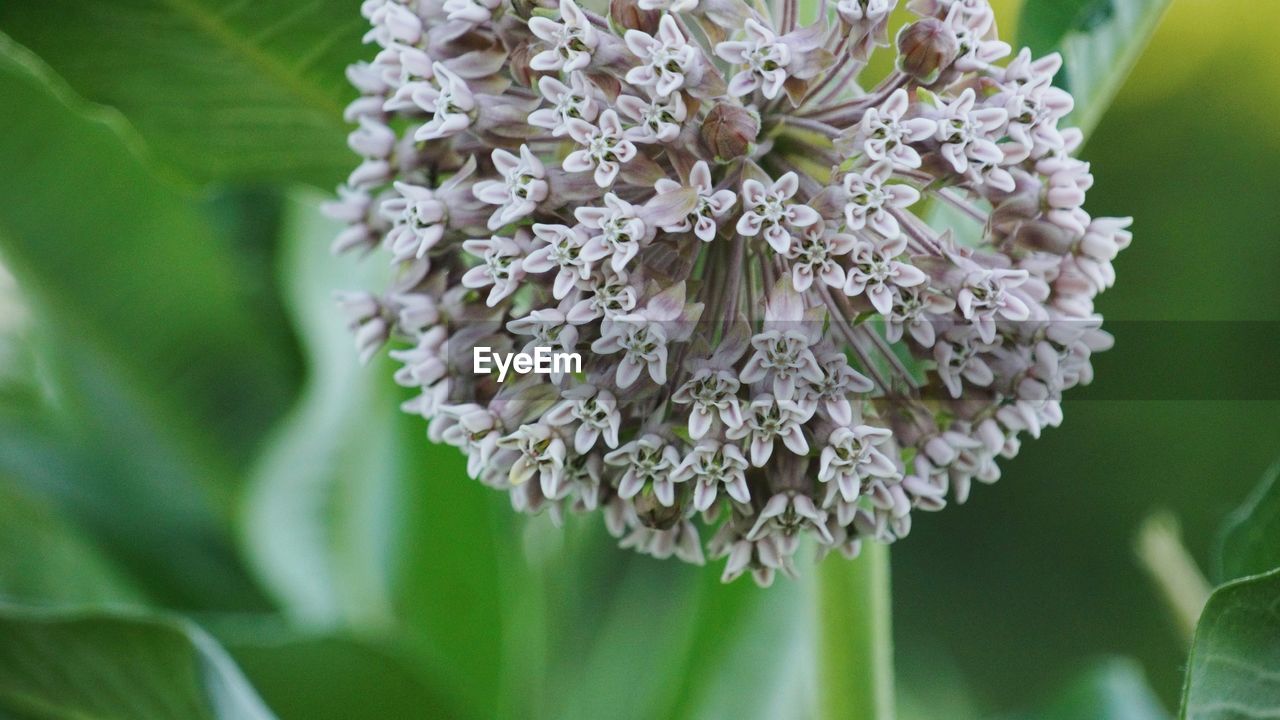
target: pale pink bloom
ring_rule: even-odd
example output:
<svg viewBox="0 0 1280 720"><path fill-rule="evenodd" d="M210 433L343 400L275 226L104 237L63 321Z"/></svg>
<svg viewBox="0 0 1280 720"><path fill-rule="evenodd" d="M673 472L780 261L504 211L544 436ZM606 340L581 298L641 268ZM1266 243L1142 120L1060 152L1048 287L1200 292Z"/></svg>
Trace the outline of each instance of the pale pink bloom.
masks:
<svg viewBox="0 0 1280 720"><path fill-rule="evenodd" d="M787 68L791 61L791 50L773 31L751 18L745 20L744 29L747 37L741 41L727 41L716 44L715 54L729 63L743 67L731 78L728 88L731 95L739 97L748 95L760 89L766 99L776 98L788 76Z"/></svg>
<svg viewBox="0 0 1280 720"><path fill-rule="evenodd" d="M540 16L531 17L528 22L529 31L551 47L534 55L530 60L530 68L543 72L561 71L567 73L583 69L589 64L598 41L596 31L581 9L571 0L560 0L559 7L561 17L559 22Z"/></svg>
<svg viewBox="0 0 1280 720"><path fill-rule="evenodd" d="M679 192L685 187L689 187L696 191L696 199L693 209L681 222L663 227L664 232L686 232L692 229L697 237L707 243L714 239L718 229L716 218L722 217L730 211L736 201L736 194L729 189L716 190L712 183L710 170L706 161L699 160L692 168L687 186L667 178L660 179L655 185L656 192L660 195Z"/></svg>
<svg viewBox="0 0 1280 720"><path fill-rule="evenodd" d="M612 186L623 164L631 161L636 155L636 148L624 131L616 112L611 109L602 111L595 124L579 119L569 119L566 124L568 134L582 148L569 153L563 161L563 169L568 172L583 172L594 171L594 181L601 189Z"/></svg>
<svg viewBox="0 0 1280 720"><path fill-rule="evenodd" d="M657 97L665 97L685 87L686 75L692 71L699 59L699 50L687 41L672 15L665 14L661 17L656 35L652 36L638 30L627 30L624 37L627 47L642 63L626 72L625 81L634 85L651 88Z"/></svg>
<svg viewBox="0 0 1280 720"><path fill-rule="evenodd" d="M892 238L858 239L851 256L852 267L848 269L844 293L852 297L865 295L877 312L886 316L892 309L895 289L908 288L924 284L928 278L920 269L899 259L906 249L906 238L896 237Z"/></svg>
<svg viewBox="0 0 1280 720"><path fill-rule="evenodd" d="M847 225L850 229L859 230L868 227L884 237L898 237L901 227L891 211L905 209L920 200L920 193L914 187L900 183L888 184L893 174L893 165L887 161L882 161L860 172L846 174L843 185L848 197L844 210Z"/></svg>
<svg viewBox="0 0 1280 720"><path fill-rule="evenodd" d="M763 234L766 241L777 253L787 253L791 244L791 228L802 228L817 223L821 218L817 211L803 204L796 203L792 199L799 187L799 177L793 172L788 172L768 186L755 179L746 179L742 185L742 198L744 211L736 226L738 233L748 237Z"/></svg>

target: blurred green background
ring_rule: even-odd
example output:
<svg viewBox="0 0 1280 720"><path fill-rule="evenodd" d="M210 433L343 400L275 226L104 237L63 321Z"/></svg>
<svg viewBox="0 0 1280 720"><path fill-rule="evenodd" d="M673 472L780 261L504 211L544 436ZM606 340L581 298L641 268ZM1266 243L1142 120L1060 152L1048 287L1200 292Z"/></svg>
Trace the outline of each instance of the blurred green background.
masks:
<svg viewBox="0 0 1280 720"><path fill-rule="evenodd" d="M321 11L282 12L278 4L6 0L0 8L0 71L0 260L17 279L0 276L0 599L31 605L149 607L186 614L219 640L280 717L790 717L810 688L813 617L808 580L760 591L745 583L721 588L717 571L656 562L615 549L594 522L523 522L496 495L467 480L455 453L427 446L421 421L399 415L387 365L360 369L331 303L331 290L366 286L382 269L327 257L332 228L315 214L321 193L294 183L330 189L350 164L335 110L351 95L333 69L362 54L353 3L321 3ZM1280 322L1280 134L1277 130L1280 2L1175 0L1154 39L1085 150L1098 180L1087 208L1096 215L1135 215L1135 243L1115 265L1121 281L1099 301L1118 344L1095 362L1097 383L1066 402L1066 423L1024 447L995 486L978 488L968 505L918 519L911 536L893 548L895 631L902 717L976 719L1026 710L1105 657L1133 657L1166 707L1175 707L1188 643L1133 551L1138 528L1153 512L1169 509L1181 524L1186 545L1209 575L1217 529L1280 453L1277 339ZM263 125L259 143L242 144L232 130L250 121ZM1004 29L1013 31L1020 2L997 2ZM173 76L151 88L136 81L158 68ZM236 64L236 43L252 43L250 60Z"/></svg>

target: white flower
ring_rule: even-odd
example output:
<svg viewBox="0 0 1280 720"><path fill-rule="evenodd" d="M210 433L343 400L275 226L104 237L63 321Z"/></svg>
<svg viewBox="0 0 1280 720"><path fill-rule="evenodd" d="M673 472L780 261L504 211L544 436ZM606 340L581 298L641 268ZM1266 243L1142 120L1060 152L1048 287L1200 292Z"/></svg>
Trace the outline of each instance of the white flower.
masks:
<svg viewBox="0 0 1280 720"><path fill-rule="evenodd" d="M751 464L756 467L763 467L772 455L775 441L780 439L791 452L802 456L808 454L809 446L801 427L811 416L797 402L780 400L767 393L757 396L750 404L744 414L745 422L741 427L728 429L726 436L734 440L749 438Z"/></svg>
<svg viewBox="0 0 1280 720"><path fill-rule="evenodd" d="M472 239L463 243L463 250L481 259L482 263L465 272L461 280L463 286L474 289L491 287L486 303L491 307L516 291L519 282L525 275L522 267L523 253L521 245L511 238L495 236L488 239Z"/></svg>
<svg viewBox="0 0 1280 720"><path fill-rule="evenodd" d="M556 308L543 308L532 311L526 316L512 320L507 323L507 328L513 335L530 337L523 347L523 352L532 354L539 347L559 350L565 352L575 352L579 335L577 328L568 322L564 312Z"/></svg>
<svg viewBox="0 0 1280 720"><path fill-rule="evenodd" d="M699 442L674 472L673 477L677 482L691 481L695 483L693 505L698 511L707 511L714 503L721 486L733 500L744 504L750 502L750 494L745 478L748 463L737 446L706 439Z"/></svg>
<svg viewBox="0 0 1280 720"><path fill-rule="evenodd" d="M642 62L625 73L625 81L634 85L652 88L656 96L665 97L681 89L685 84L685 76L693 69L698 59L698 49L688 43L672 15L664 14L660 20L655 37L638 30L627 30L624 37L627 48Z"/></svg>
<svg viewBox="0 0 1280 720"><path fill-rule="evenodd" d="M532 228L535 242L544 244L533 251L523 260L523 268L528 273L537 274L558 270L552 288L553 297L559 300L565 298L579 282L589 279L591 271L590 262L581 255L588 238L583 226L569 227L557 224L534 224Z"/></svg>
<svg viewBox="0 0 1280 720"><path fill-rule="evenodd" d="M828 504L831 499L831 491L836 490L846 502L855 502L862 492L862 482L868 478L896 478L902 476L897 467L879 447L891 445L893 435L889 430L866 425L859 425L854 427L839 427L832 432L821 452L818 481L829 485Z"/></svg>
<svg viewBox="0 0 1280 720"><path fill-rule="evenodd" d="M605 317L601 327L601 337L592 344L591 351L602 354L623 353L623 359L619 362L616 372L616 382L619 388L625 389L633 385L646 369L653 382L660 385L666 382L668 353L666 332L660 323L652 322L641 313L629 313Z"/></svg>
<svg viewBox="0 0 1280 720"><path fill-rule="evenodd" d="M696 190L697 198L693 211L677 224L662 227L665 232L686 232L693 229L695 235L705 243L713 240L718 229L716 218L724 216L731 210L736 200L736 194L729 189L715 190L707 162L700 160L693 167L690 173L688 186ZM661 178L655 185L655 190L659 195L677 192L686 186L667 178Z"/></svg>
<svg viewBox="0 0 1280 720"><path fill-rule="evenodd" d="M515 432L498 440L499 447L516 451L520 454L511 467L508 478L511 485L516 486L523 484L535 475L539 477L542 493L549 498L557 497L560 491L560 483L565 479L564 471L567 449L557 430L541 423L523 425Z"/></svg>
<svg viewBox="0 0 1280 720"><path fill-rule="evenodd" d="M479 25L491 19L493 12L501 6L501 0L445 0L442 7L449 20L462 21L475 25Z"/></svg>
<svg viewBox="0 0 1280 720"><path fill-rule="evenodd" d="M475 99L466 82L442 63L437 62L433 64L434 85L425 83L418 87L412 95L412 102L433 115L432 119L417 130L413 138L418 141L432 140L452 136L470 127L472 123L471 115L476 109Z"/></svg>
<svg viewBox="0 0 1280 720"><path fill-rule="evenodd" d="M829 287L842 288L846 281L845 270L838 261L839 257L849 254L856 245L856 240L852 235L830 232L822 222L803 228L800 234L792 237L792 244L787 256L791 263L793 288L800 293L808 292L816 278Z"/></svg>
<svg viewBox="0 0 1280 720"><path fill-rule="evenodd" d="M1014 322L1026 320L1030 317L1030 308L1013 290L1029 280L1028 271L1022 270L973 268L965 277L956 299L957 305L964 317L974 323L983 342L990 343L994 341L996 333L995 320L997 316Z"/></svg>
<svg viewBox="0 0 1280 720"><path fill-rule="evenodd" d="M539 78L538 87L541 94L550 107L544 107L534 111L528 119L530 125L551 130L554 137L561 137L568 132L567 121L575 119L591 122L595 120L599 111L594 85L580 72L571 72L569 76L569 86L549 74Z"/></svg>
<svg viewBox="0 0 1280 720"><path fill-rule="evenodd" d="M1012 51L1010 45L1002 41L986 38L995 21L994 15L988 6L985 12L968 7L962 2L958 2L951 7L945 22L953 29L959 42L959 52L954 63L955 68L964 72L986 70L995 62L1009 55Z"/></svg>
<svg viewBox="0 0 1280 720"><path fill-rule="evenodd" d="M745 67L734 75L729 83L728 89L730 94L737 97L748 95L761 88L765 99L776 98L788 76L787 68L791 61L791 50L772 30L749 17L743 26L747 36L744 41L726 41L716 45L714 53L727 62Z"/></svg>
<svg viewBox="0 0 1280 720"><path fill-rule="evenodd" d="M886 339L894 343L902 339L905 329L915 341L924 347L932 347L936 338L935 324L938 318L956 309L954 301L922 284L910 287L895 287L893 305L889 313L885 315L886 325Z"/></svg>
<svg viewBox="0 0 1280 720"><path fill-rule="evenodd" d="M797 385L800 381L817 382L823 379L822 372L811 349L815 332L811 321L807 323L803 313L803 299L783 288L773 293L766 305L764 331L753 336L750 343L754 351L740 373L741 382L752 385L760 383L767 378L772 378L772 392L780 401L791 401L794 397Z"/></svg>
<svg viewBox="0 0 1280 720"><path fill-rule="evenodd" d="M604 196L604 208L580 207L574 213L589 235L589 239L582 248L581 259L594 263L607 259L612 270L617 273L623 272L628 264L636 257L643 242L647 241L649 231L645 223L639 216L635 207L610 192Z"/></svg>
<svg viewBox="0 0 1280 720"><path fill-rule="evenodd" d="M630 140L640 143L665 143L673 141L677 138L687 117L687 108L681 95L677 94L646 101L632 95L622 95L617 98L616 104L619 111L637 125L626 130L624 134Z"/></svg>
<svg viewBox="0 0 1280 720"><path fill-rule="evenodd" d="M859 125L855 136L862 152L875 163L887 159L896 166L911 169L920 167L922 160L917 150L910 145L925 140L935 133L937 126L933 120L921 117L905 119L905 115L910 107L910 99L905 89L898 89L881 106L867 109Z"/></svg>
<svg viewBox="0 0 1280 720"><path fill-rule="evenodd" d="M920 199L920 193L913 187L903 184L887 184L893 173L893 165L886 160L877 163L861 172L852 172L845 176L843 186L849 198L843 210L849 229L860 230L868 226L883 237L895 238L900 234L900 224L890 211L906 209Z"/></svg>
<svg viewBox="0 0 1280 720"><path fill-rule="evenodd" d="M569 153L562 162L565 172L585 172L594 170L594 180L599 187L608 189L614 182L622 166L636 157L636 148L626 135L615 111L610 109L601 112L596 125L580 119L569 119L566 124L568 133L582 149Z"/></svg>
<svg viewBox="0 0 1280 720"><path fill-rule="evenodd" d="M583 69L589 64L598 41L595 29L581 9L571 0L560 0L559 6L561 18L559 23L544 17L534 16L528 20L529 30L536 36L550 45L549 49L539 52L530 59L530 68L542 72L562 71L568 73Z"/></svg>
<svg viewBox="0 0 1280 720"><path fill-rule="evenodd" d="M743 180L742 197L744 211L736 226L738 234L750 237L763 233L766 241L778 253L788 253L792 238L789 228L802 228L817 223L821 218L817 211L806 205L790 202L799 187L799 179L795 172L788 172L769 186L753 179Z"/></svg>
<svg viewBox="0 0 1280 720"><path fill-rule="evenodd" d="M806 531L813 531L821 542L831 544L833 539L826 526L827 513L817 508L809 496L792 491L776 494L768 500L757 516L756 522L746 536L748 540L758 541L769 535L779 544L781 553L785 555L793 555L797 549L801 534Z"/></svg>
<svg viewBox="0 0 1280 720"><path fill-rule="evenodd" d="M852 266L848 271L844 291L847 296L854 297L865 294L877 312L885 315L891 311L896 288L913 287L925 283L928 279L924 272L910 264L897 259L906 249L905 237L859 239L852 253Z"/></svg>
<svg viewBox="0 0 1280 720"><path fill-rule="evenodd" d="M860 23L871 24L881 21L888 17L896 5L897 0L840 0L836 5L837 11L844 20L852 25Z"/></svg>
<svg viewBox="0 0 1280 720"><path fill-rule="evenodd" d="M585 295L571 309L568 314L569 320L575 323L586 323L601 318L629 313L637 307L637 296L635 288L631 286L625 274L613 271L607 264L593 270L591 276L579 284Z"/></svg>
<svg viewBox="0 0 1280 720"><path fill-rule="evenodd" d="M822 378L803 387L801 395L797 401L806 412L814 412L820 407L826 416L839 425L847 425L853 422L854 414L854 406L850 396L854 394L865 394L875 390L875 385L871 380L852 368L844 354L837 351L829 350L818 355L818 360L822 373Z"/></svg>
<svg viewBox="0 0 1280 720"><path fill-rule="evenodd" d="M382 213L394 223L393 230L387 235L396 261L424 257L429 249L435 246L444 235L447 213L447 208L431 189L396 181L393 186L399 195L384 201L382 205Z"/></svg>
<svg viewBox="0 0 1280 720"><path fill-rule="evenodd" d="M473 189L474 197L483 202L498 206L489 219L488 226L490 230L496 230L528 215L548 197L548 185L545 179L545 168L537 156L532 153L527 145L522 145L519 157L501 149L494 149L492 156L493 163L503 180L486 180L477 182Z"/></svg>
<svg viewBox="0 0 1280 720"><path fill-rule="evenodd" d="M624 499L634 498L647 484L651 486L655 496L661 504L669 507L675 504L674 485L678 481L673 474L680 462L678 451L655 434L646 434L605 455L605 462L610 465L626 468L617 486L618 495Z"/></svg>
<svg viewBox="0 0 1280 720"><path fill-rule="evenodd" d="M618 436L621 419L614 396L606 390L598 389L590 385L583 385L564 392L565 399L546 413L542 421L554 426L562 426L574 421L579 423L574 438L574 451L580 454L588 453L602 436L608 448L617 448L619 440Z"/></svg>
<svg viewBox="0 0 1280 720"><path fill-rule="evenodd" d="M990 164L1000 163L1004 158L1003 152L993 139L1008 123L1008 113L1004 108L994 107L975 108L976 94L970 87L942 110L942 116L938 121L935 137L941 144L941 152L958 174L967 172L970 162Z"/></svg>
<svg viewBox="0 0 1280 720"><path fill-rule="evenodd" d="M962 394L962 379L980 387L989 386L995 378L993 370L981 355L994 346L981 340L976 329L970 326L950 328L933 346L938 375L953 398L960 398Z"/></svg>
<svg viewBox="0 0 1280 720"><path fill-rule="evenodd" d="M744 422L738 394L740 384L734 372L725 369L701 368L672 395L672 402L683 405L691 405L688 426L690 437L695 440L702 439L710 430L716 417L728 429L740 427Z"/></svg>
<svg viewBox="0 0 1280 720"><path fill-rule="evenodd" d="M478 479L498 448L498 443L502 435L502 426L500 420L492 411L473 403L460 406L447 406L441 409L441 416L451 418L455 421L441 433L441 441L460 449L468 456L467 473L474 479Z"/></svg>

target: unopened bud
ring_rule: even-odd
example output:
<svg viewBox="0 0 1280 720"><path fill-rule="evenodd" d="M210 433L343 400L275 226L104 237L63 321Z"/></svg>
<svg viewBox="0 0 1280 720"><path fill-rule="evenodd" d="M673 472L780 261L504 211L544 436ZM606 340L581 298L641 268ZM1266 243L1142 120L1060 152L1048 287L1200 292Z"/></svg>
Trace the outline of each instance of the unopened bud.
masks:
<svg viewBox="0 0 1280 720"><path fill-rule="evenodd" d="M659 530L666 530L671 528L680 520L683 513L683 509L678 502L672 507L668 507L662 504L650 488L635 496L634 503L637 517L644 527Z"/></svg>
<svg viewBox="0 0 1280 720"><path fill-rule="evenodd" d="M638 0L610 0L609 7L609 17L612 23L620 27L619 34L623 34L626 29L634 29L655 36L661 15L658 11L641 9L638 4Z"/></svg>
<svg viewBox="0 0 1280 720"><path fill-rule="evenodd" d="M701 138L706 146L717 159L730 159L745 156L756 139L760 129L759 119L756 114L738 105L720 104L713 108L701 126Z"/></svg>
<svg viewBox="0 0 1280 720"><path fill-rule="evenodd" d="M899 52L898 67L902 72L923 83L928 84L934 82L942 71L954 63L959 51L959 42L954 32L946 23L935 18L929 17L907 25L897 35L897 44Z"/></svg>
<svg viewBox="0 0 1280 720"><path fill-rule="evenodd" d="M515 82L524 87L533 88L536 81L536 74L530 66L530 60L535 53L528 43L521 42L514 45L510 50L508 67Z"/></svg>

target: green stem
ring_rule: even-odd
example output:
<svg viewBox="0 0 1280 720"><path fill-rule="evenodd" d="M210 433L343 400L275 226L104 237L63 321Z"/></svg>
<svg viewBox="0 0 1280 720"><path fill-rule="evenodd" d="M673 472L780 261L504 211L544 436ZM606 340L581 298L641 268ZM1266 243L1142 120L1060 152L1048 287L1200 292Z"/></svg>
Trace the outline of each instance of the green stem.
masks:
<svg viewBox="0 0 1280 720"><path fill-rule="evenodd" d="M817 566L818 578L817 602L818 696L819 717L823 720L892 720L894 716L894 690L889 558L887 545L866 541L859 557L851 562L837 555L828 558Z"/></svg>

